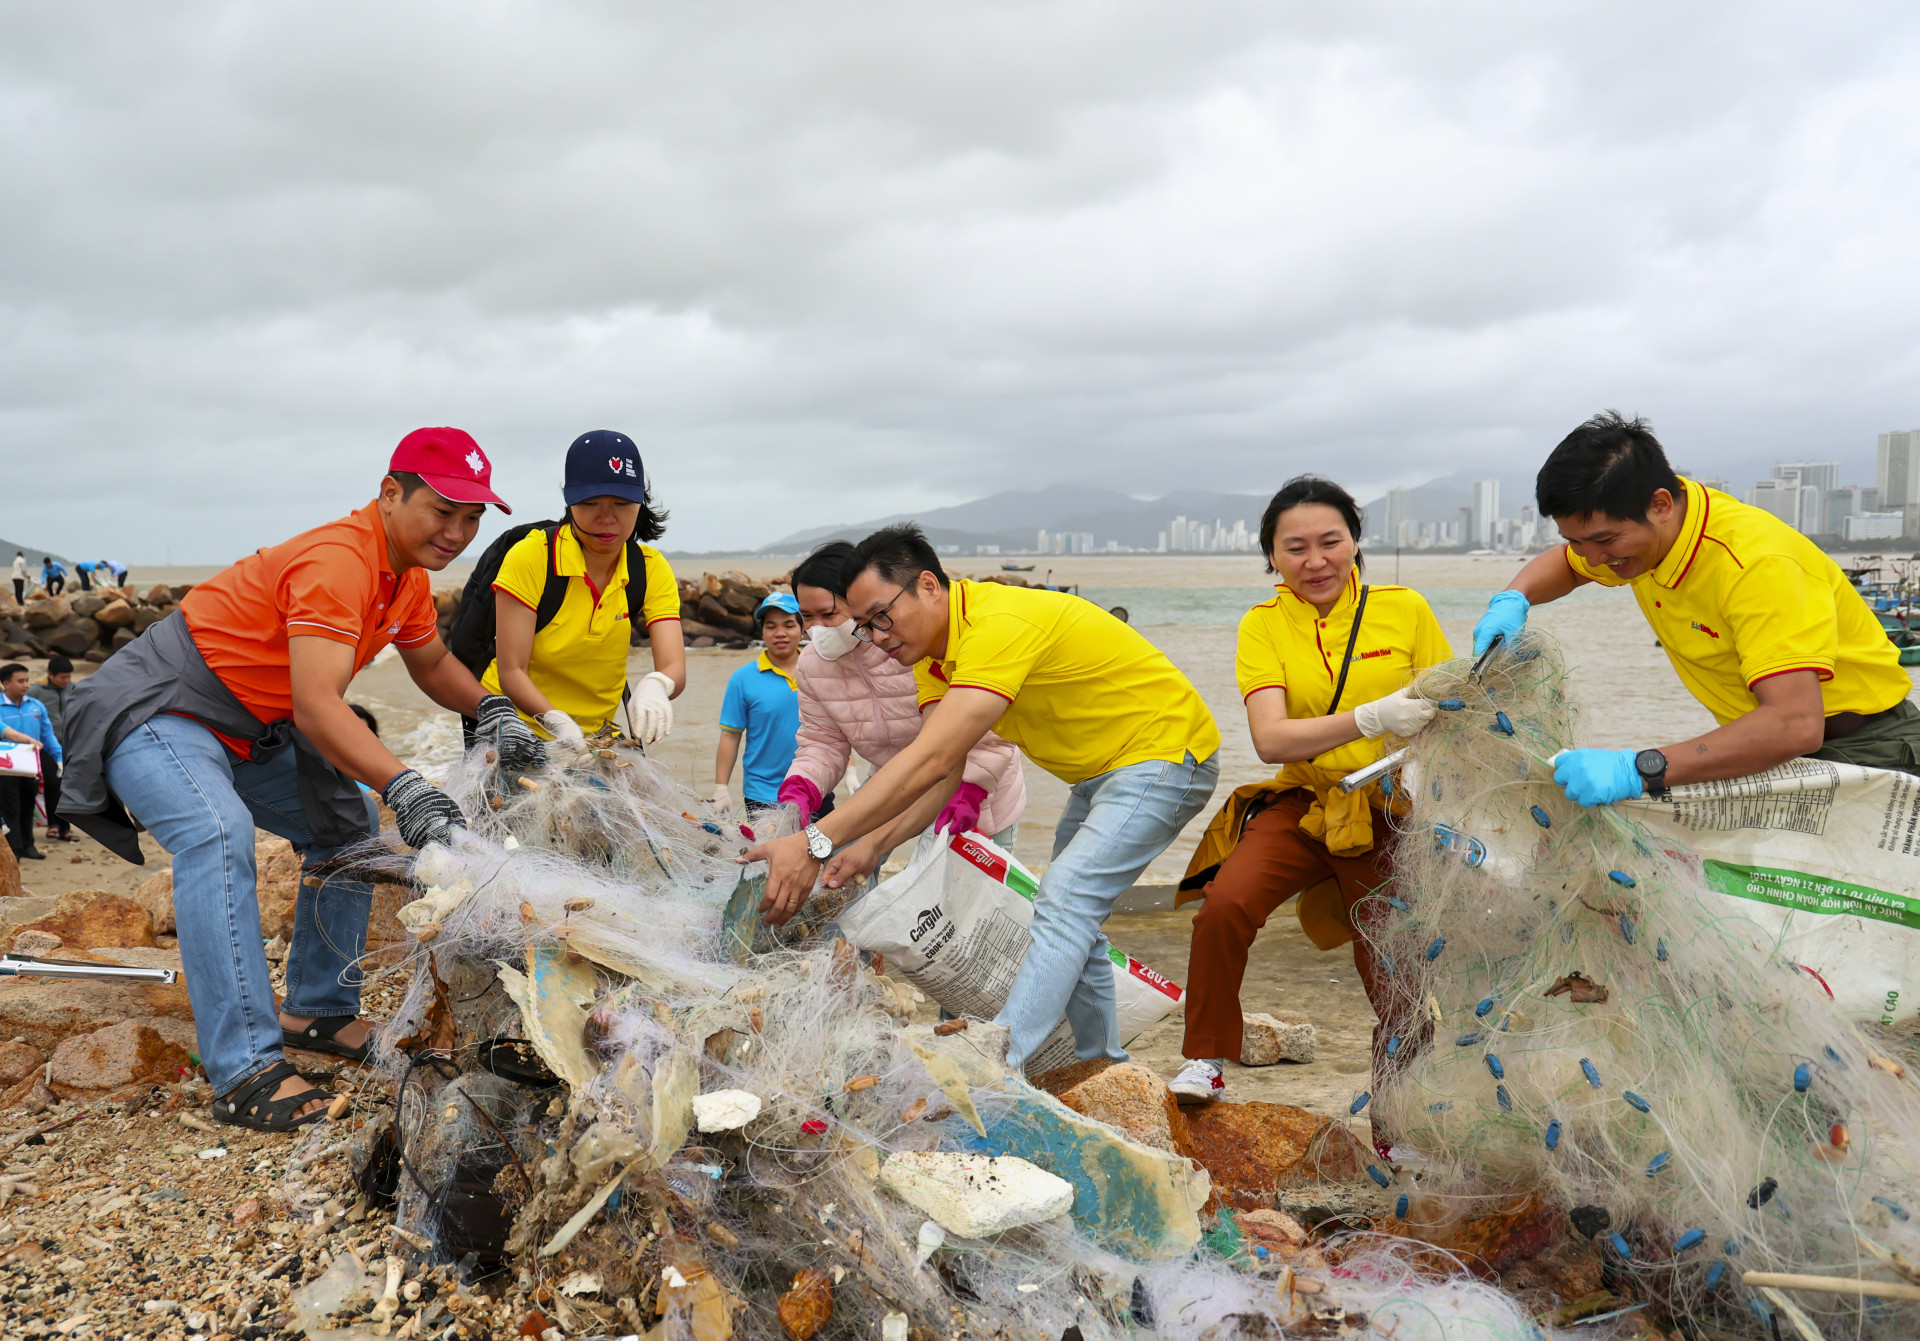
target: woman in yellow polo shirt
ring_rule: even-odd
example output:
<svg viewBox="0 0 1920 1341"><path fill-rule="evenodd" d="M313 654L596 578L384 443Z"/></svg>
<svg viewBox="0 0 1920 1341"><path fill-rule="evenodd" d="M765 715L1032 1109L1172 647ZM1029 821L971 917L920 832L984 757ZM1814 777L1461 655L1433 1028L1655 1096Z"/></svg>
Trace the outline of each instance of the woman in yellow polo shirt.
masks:
<svg viewBox="0 0 1920 1341"><path fill-rule="evenodd" d="M1383 901L1391 874L1391 832L1379 811L1386 801L1377 784L1348 796L1334 786L1340 778L1381 758L1386 738L1410 736L1431 720L1436 706L1406 688L1416 673L1453 655L1426 600L1408 587L1361 585L1360 511L1347 491L1330 481L1306 475L1290 481L1273 497L1262 518L1259 541L1281 580L1273 598L1249 610L1240 623L1236 669L1255 749L1264 762L1285 765L1272 780L1238 789L1209 827L1181 886L1179 902L1205 897L1193 925L1183 1053L1189 1060L1171 1087L1183 1101L1206 1101L1224 1095L1223 1058L1239 1056L1243 1028L1239 991L1251 945L1269 915L1289 899L1307 892L1298 911L1304 927L1323 950L1352 940L1355 967L1382 1023L1375 1030L1374 1069L1403 1050L1392 1042L1394 1028L1371 948L1352 928Z"/></svg>
<svg viewBox="0 0 1920 1341"><path fill-rule="evenodd" d="M680 599L675 575L664 557L647 542L664 532L665 515L649 505L645 476L637 449L627 436L606 429L580 435L569 448L563 492L568 520L555 531L550 555L547 528L533 529L506 553L493 586L496 605L495 660L482 677L489 691L507 694L521 714L552 738L578 746L614 720L627 688L627 663L632 641L628 541L633 540L643 560L645 588L640 614L645 619L655 667L634 687L629 718L633 734L645 744L669 734L673 718L671 702L685 686L685 648L679 623ZM536 630L536 612L551 573L568 578L565 598L550 622Z"/></svg>

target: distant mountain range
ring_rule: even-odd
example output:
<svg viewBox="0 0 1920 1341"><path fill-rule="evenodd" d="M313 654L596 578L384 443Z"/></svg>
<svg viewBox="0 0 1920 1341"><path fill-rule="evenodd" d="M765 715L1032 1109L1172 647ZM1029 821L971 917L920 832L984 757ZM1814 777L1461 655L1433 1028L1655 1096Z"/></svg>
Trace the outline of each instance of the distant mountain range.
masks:
<svg viewBox="0 0 1920 1341"><path fill-rule="evenodd" d="M31 546L0 538L0 570L9 570L15 553L24 552L28 563L35 571L35 577L37 581L37 571L48 552L39 550ZM69 580L72 581L72 561L56 553L52 557L69 569Z"/></svg>
<svg viewBox="0 0 1920 1341"><path fill-rule="evenodd" d="M1128 548L1153 549L1175 515L1206 523L1243 521L1250 532L1256 531L1271 493L1252 494L1183 489L1148 501L1098 487L1059 484L1036 490L1010 490L962 504L798 531L760 548L761 554L802 554L830 538L856 541L884 525L907 520L919 521L936 548L958 547L966 554L983 545L998 545L1003 552L1019 553L1035 549L1038 531L1092 533L1097 546L1112 540ZM1453 521L1461 507L1470 505L1471 478L1459 473L1410 490L1412 520L1438 522ZM1511 517L1531 498L1531 480L1502 481L1502 512ZM1385 495L1362 504L1370 522L1384 515Z"/></svg>

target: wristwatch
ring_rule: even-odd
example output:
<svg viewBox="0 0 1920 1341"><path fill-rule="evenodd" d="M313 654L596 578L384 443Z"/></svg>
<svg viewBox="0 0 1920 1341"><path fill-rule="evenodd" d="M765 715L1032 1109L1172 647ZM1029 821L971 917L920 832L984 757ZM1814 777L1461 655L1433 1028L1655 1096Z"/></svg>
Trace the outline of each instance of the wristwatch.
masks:
<svg viewBox="0 0 1920 1341"><path fill-rule="evenodd" d="M1665 800L1669 793L1665 780L1669 762L1663 752L1657 749L1647 749L1637 752L1634 761L1636 770L1642 782L1645 794L1654 799Z"/></svg>
<svg viewBox="0 0 1920 1341"><path fill-rule="evenodd" d="M834 852L834 841L826 835L815 824L808 824L804 830L809 855L817 861L826 861Z"/></svg>

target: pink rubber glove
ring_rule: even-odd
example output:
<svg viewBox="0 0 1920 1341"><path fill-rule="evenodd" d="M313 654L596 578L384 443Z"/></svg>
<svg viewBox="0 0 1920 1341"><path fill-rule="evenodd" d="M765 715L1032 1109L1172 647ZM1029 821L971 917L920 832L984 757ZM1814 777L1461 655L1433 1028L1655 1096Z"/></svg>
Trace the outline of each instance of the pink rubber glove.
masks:
<svg viewBox="0 0 1920 1341"><path fill-rule="evenodd" d="M784 780L777 793L776 800L778 804L793 804L798 807L800 824L804 826L810 823L813 815L820 805L823 798L817 786L804 776L792 775Z"/></svg>
<svg viewBox="0 0 1920 1341"><path fill-rule="evenodd" d="M982 806L988 794L984 788L972 782L962 782L950 798L936 820L935 832L950 832L956 834L975 829L979 822Z"/></svg>

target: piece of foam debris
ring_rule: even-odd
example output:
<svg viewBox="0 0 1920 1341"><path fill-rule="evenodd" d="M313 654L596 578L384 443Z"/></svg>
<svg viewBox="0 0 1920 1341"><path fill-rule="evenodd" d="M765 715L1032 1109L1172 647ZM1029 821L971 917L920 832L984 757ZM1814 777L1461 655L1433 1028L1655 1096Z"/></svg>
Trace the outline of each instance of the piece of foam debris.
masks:
<svg viewBox="0 0 1920 1341"><path fill-rule="evenodd" d="M404 905L397 912L396 917L408 931L417 935L429 925L443 923L452 912L474 892L471 880L463 878L448 886L430 886L422 897Z"/></svg>
<svg viewBox="0 0 1920 1341"><path fill-rule="evenodd" d="M697 1095L691 1101L691 1107L699 1132L709 1133L736 1130L754 1120L761 1113L762 1101L759 1096L745 1090L731 1089Z"/></svg>
<svg viewBox="0 0 1920 1341"><path fill-rule="evenodd" d="M1070 1210L1076 1193L1071 1184L1022 1158L947 1151L897 1153L881 1164L880 1184L948 1232L966 1238L983 1238L1055 1218Z"/></svg>
<svg viewBox="0 0 1920 1341"><path fill-rule="evenodd" d="M582 1090L594 1080L600 1069L584 1044L585 1028L595 992L595 975L583 962L569 962L555 947L531 944L527 947L525 975L504 964L498 966L502 987L519 1008L529 1041L547 1067L573 1090Z"/></svg>
<svg viewBox="0 0 1920 1341"><path fill-rule="evenodd" d="M1243 1033L1239 1060L1242 1065L1251 1067L1273 1065L1283 1061L1310 1064L1315 1060L1316 1026L1303 1016L1287 1012L1280 1017L1267 1013L1243 1013Z"/></svg>

